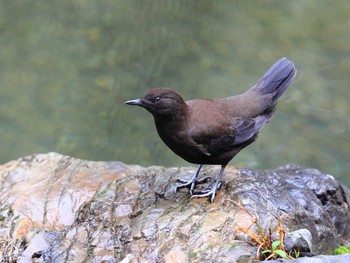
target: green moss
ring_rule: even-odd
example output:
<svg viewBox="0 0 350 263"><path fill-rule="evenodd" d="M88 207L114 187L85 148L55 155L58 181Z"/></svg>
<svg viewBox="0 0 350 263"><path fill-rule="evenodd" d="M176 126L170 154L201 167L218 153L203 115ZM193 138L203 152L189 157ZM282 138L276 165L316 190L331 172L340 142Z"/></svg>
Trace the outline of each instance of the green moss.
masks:
<svg viewBox="0 0 350 263"><path fill-rule="evenodd" d="M334 255L338 255L343 254L350 253L350 246L344 247L345 246L340 246L340 247L336 249L329 254Z"/></svg>
<svg viewBox="0 0 350 263"><path fill-rule="evenodd" d="M201 249L196 251L195 251L191 253L191 259L193 259L197 257L199 253L200 254L203 250Z"/></svg>

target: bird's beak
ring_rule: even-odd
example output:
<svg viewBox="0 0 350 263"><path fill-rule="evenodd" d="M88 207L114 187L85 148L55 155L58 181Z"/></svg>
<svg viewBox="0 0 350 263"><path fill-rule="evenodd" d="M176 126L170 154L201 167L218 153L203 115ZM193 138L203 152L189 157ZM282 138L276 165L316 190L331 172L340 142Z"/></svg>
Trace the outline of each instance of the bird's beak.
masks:
<svg viewBox="0 0 350 263"><path fill-rule="evenodd" d="M139 99L133 99L135 100L131 100L125 101L125 104L130 105L144 106L143 105L143 104L141 100Z"/></svg>

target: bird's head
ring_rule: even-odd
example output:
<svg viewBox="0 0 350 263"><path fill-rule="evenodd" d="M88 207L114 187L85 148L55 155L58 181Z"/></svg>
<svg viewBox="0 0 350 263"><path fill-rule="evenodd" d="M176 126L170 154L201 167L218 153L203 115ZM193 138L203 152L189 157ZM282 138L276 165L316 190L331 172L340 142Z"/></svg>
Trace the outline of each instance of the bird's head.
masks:
<svg viewBox="0 0 350 263"><path fill-rule="evenodd" d="M154 88L149 91L142 97L138 99L130 100L126 101L125 104L130 105L134 105L142 107L149 111L155 118L172 118L177 115L181 112L185 110L186 104L182 97L173 91L167 88Z"/></svg>

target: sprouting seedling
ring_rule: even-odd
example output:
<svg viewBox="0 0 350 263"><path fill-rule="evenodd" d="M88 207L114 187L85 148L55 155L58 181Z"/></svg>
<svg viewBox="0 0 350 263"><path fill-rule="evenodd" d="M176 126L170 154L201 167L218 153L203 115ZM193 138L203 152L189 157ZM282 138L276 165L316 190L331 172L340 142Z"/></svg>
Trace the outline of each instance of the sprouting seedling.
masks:
<svg viewBox="0 0 350 263"><path fill-rule="evenodd" d="M277 240L271 243L271 249L267 249L261 252L263 254L269 254L269 256L264 260L268 260L276 257L276 255L282 258L287 259L291 259L291 258L286 252L284 249L278 249L279 245L280 247L282 243L281 240Z"/></svg>

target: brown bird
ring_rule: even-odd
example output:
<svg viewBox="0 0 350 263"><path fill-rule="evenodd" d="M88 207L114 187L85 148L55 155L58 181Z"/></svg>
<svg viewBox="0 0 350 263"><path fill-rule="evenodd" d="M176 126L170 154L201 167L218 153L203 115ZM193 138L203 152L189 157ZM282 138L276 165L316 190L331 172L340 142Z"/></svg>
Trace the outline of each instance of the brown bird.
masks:
<svg viewBox="0 0 350 263"><path fill-rule="evenodd" d="M265 73L255 85L242 94L220 99L192 100L184 101L182 97L168 88L153 88L140 99L125 101L129 105L135 105L143 107L153 115L158 133L165 144L176 154L191 163L199 164L193 177L188 181L180 181L181 183L176 189L186 187L190 188L191 197L202 197L211 196L211 202L213 202L225 168L229 161L244 148L255 141L260 130L272 118L278 99L293 81L296 75L296 70L293 63L286 58L281 58ZM197 181L197 177L203 164L221 165L221 169L215 181L210 189L193 194L194 186L201 181Z"/></svg>

